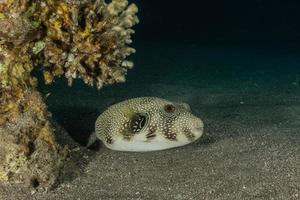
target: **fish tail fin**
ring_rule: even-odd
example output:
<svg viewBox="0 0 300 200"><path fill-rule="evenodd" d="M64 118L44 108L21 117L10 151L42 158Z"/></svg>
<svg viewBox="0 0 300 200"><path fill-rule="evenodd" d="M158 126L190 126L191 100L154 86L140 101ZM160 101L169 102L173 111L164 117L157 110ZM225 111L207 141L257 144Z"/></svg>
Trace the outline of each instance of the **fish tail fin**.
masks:
<svg viewBox="0 0 300 200"><path fill-rule="evenodd" d="M87 148L89 148L93 146L97 141L98 139L95 133L96 132L92 132L89 137L88 140L87 144L86 145Z"/></svg>

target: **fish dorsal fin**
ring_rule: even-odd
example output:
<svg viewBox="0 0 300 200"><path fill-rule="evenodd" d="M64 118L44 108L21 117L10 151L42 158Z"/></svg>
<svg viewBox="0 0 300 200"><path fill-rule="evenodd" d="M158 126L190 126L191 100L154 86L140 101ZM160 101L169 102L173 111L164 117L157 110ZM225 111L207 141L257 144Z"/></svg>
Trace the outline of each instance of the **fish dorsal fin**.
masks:
<svg viewBox="0 0 300 200"><path fill-rule="evenodd" d="M134 114L133 114L130 120L129 125L129 129L132 133L136 134L140 132L145 129L148 125L150 117L149 116L147 113L136 113Z"/></svg>

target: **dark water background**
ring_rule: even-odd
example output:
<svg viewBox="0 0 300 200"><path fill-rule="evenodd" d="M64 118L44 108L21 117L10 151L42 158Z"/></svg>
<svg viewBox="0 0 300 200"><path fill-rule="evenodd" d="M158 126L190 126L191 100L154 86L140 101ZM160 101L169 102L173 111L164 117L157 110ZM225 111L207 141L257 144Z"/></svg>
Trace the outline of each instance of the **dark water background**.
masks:
<svg viewBox="0 0 300 200"><path fill-rule="evenodd" d="M228 47L232 46L247 47L276 47L281 48L285 47L298 49L300 41L300 29L299 22L300 16L299 9L300 5L299 1L268 0L238 1L240 0L219 1L215 0L207 1L161 1L156 0L152 1L137 1L140 11L141 24L137 27L137 33L136 38L145 41L155 41L159 42L168 41L175 43L183 43L190 42L194 44L205 45L210 47L223 45Z"/></svg>
<svg viewBox="0 0 300 200"><path fill-rule="evenodd" d="M109 105L124 99L141 96L158 96L173 100L185 100L180 92L186 92L184 88L192 87L201 92L205 91L218 95L235 94L238 98L242 99L244 95L263 95L271 97L281 95L283 99L285 95L297 97L300 93L300 19L300 1L286 1L280 0L264 1L260 0L244 1L237 0L223 1L167 1L150 0L146 1L131 1L138 5L140 23L135 27L136 33L133 37L134 43L137 53L129 58L135 62L135 68L129 71L126 83L114 85L98 91L94 88L86 86L79 80L69 89L64 78L58 79L50 86L40 85L40 91L45 94L51 93L47 100L47 104L55 119L66 128L69 133L81 144L86 143L87 135L93 131L95 118ZM195 102L189 102L200 108L206 106L199 100ZM168 86L182 88L177 90L168 90ZM274 100L273 104L282 104L280 100ZM167 87L162 89L162 85Z"/></svg>

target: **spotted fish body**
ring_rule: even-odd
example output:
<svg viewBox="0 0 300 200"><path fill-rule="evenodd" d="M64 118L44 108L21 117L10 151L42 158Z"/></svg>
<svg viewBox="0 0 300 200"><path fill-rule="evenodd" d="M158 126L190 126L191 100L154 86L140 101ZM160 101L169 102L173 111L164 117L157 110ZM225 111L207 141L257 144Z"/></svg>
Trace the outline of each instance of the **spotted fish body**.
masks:
<svg viewBox="0 0 300 200"><path fill-rule="evenodd" d="M203 122L197 117L192 114L188 104L182 103L177 103L154 97L142 97L124 101L111 106L98 117L95 124L96 135L105 145L107 147L113 150L124 151L135 151L137 152L162 150L185 145L195 141L203 134Z"/></svg>

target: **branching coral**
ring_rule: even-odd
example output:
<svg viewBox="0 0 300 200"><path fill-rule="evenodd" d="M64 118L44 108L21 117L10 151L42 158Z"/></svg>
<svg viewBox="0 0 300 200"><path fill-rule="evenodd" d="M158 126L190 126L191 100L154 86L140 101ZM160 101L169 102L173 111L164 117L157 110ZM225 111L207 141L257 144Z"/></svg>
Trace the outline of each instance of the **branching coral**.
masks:
<svg viewBox="0 0 300 200"><path fill-rule="evenodd" d="M49 120L50 114L47 110L42 97L36 89L37 79L31 75L32 70L40 63L44 66L43 75L46 83L51 83L55 77L63 75L67 78L70 86L75 78L80 78L88 85L96 85L99 90L102 86L125 81L126 71L134 65L125 58L136 50L128 46L131 42L131 35L135 32L130 28L138 22L136 15L137 8L134 4L128 5L127 0L113 0L109 4L102 0L15 0L1 0L0 5L0 180L12 179L20 181L35 179L42 185L50 185L54 183L66 158L68 150L57 143Z"/></svg>
<svg viewBox="0 0 300 200"><path fill-rule="evenodd" d="M68 1L53 1L49 0L47 4L40 4L41 13L36 14L36 19L42 22L47 29L47 35L39 46L43 46L44 50L39 55L45 66L44 76L47 83L51 83L55 76L65 75L71 86L73 79L79 77L83 79L86 84L92 85L96 84L99 89L104 85L111 84L117 82L124 82L127 69L132 67L132 62L124 60L128 55L136 51L126 45L131 43L130 37L134 31L130 28L139 21L136 16L137 8L133 3L127 7L127 1L121 0L114 0L108 5L102 0L82 2Z"/></svg>

